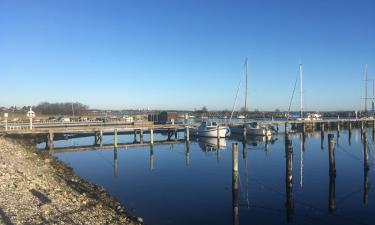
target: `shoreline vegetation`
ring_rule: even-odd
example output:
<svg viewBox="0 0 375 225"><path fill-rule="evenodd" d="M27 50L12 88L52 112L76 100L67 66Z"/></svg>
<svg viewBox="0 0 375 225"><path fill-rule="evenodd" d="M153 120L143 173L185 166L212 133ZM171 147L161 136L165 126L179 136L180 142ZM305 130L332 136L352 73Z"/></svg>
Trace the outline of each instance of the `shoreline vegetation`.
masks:
<svg viewBox="0 0 375 225"><path fill-rule="evenodd" d="M84 180L74 173L73 169L69 167L55 157L51 156L48 152L38 152L31 141L27 140L0 137L0 224L123 224L136 225L144 223L142 218L127 215L125 208L101 187Z"/></svg>

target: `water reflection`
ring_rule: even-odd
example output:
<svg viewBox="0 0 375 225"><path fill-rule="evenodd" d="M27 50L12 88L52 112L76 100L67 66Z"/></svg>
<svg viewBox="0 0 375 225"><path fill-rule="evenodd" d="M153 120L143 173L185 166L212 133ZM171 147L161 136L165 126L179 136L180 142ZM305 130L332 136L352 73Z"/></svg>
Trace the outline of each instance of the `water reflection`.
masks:
<svg viewBox="0 0 375 225"><path fill-rule="evenodd" d="M219 138L221 139L215 138L201 137L196 139L200 147L204 152L209 151L213 151L227 148L227 143L225 138Z"/></svg>
<svg viewBox="0 0 375 225"><path fill-rule="evenodd" d="M103 186L123 203L138 210L133 214L145 217L148 224L195 224L203 218L205 224L246 224L251 222L255 224L316 224L316 220L324 224L342 224L342 217L364 218L353 224L369 224L370 211L374 210L374 202L371 198L371 189L370 184L373 177L370 169L372 157L372 145L368 140L369 136L354 129L348 131L340 131L338 138L335 130L328 130L328 139L324 132L290 134L286 136L279 135L271 141L259 136L248 136L246 141L241 137L230 140L211 138L200 138L190 141L174 143L174 150L170 152L171 142L161 145L157 144L125 149L121 147L105 150L80 152L56 153L59 158L69 163L79 175ZM201 151L215 153L219 163L214 160L207 159ZM239 169L230 171L232 159L238 158ZM91 164L100 167L100 174L94 174L90 168ZM237 157L232 150L233 142L237 142ZM106 157L106 162L110 161L110 170L107 171L106 163L101 161ZM157 159L157 172L148 172L155 170L155 159ZM150 204L155 206L152 212L148 210ZM164 210L169 205L176 205L172 209ZM323 149L327 145L326 151L315 151L315 149ZM350 215L355 207L357 215ZM336 181L336 169L340 179ZM166 199L166 193L174 197ZM285 169L285 177L280 177ZM345 201L341 201L341 196L345 196ZM188 213L190 218L182 217ZM118 170L127 172L118 174ZM151 186L155 192L149 192ZM214 216L207 218L207 213ZM293 180L297 184L293 188ZM190 166L190 160L195 161ZM362 141L358 140L361 134ZM367 130L369 135L372 130ZM336 168L336 156L338 164ZM315 219L312 223L309 219ZM354 134L353 143L351 139ZM262 203L262 208L258 207Z"/></svg>

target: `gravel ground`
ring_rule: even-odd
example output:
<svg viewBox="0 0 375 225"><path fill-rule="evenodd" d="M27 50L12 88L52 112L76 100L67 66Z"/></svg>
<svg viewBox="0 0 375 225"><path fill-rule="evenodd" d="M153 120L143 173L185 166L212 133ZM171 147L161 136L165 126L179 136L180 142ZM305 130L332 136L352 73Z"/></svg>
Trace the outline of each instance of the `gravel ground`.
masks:
<svg viewBox="0 0 375 225"><path fill-rule="evenodd" d="M36 151L35 148L26 146L34 146L32 143L26 144L25 141L9 139L0 137L0 224L135 224L142 224L142 219L133 217L126 215L125 208L113 198L108 195L103 188L85 181L78 176L74 174L73 170L49 154Z"/></svg>

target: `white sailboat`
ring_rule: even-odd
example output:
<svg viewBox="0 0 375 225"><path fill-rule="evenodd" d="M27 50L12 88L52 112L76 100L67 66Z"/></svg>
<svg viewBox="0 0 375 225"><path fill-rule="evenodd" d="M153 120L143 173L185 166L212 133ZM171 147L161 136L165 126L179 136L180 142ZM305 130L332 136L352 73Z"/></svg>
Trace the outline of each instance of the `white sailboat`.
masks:
<svg viewBox="0 0 375 225"><path fill-rule="evenodd" d="M271 131L266 128L255 123L251 124L246 123L244 126L246 129L246 133L249 135L270 136L271 135ZM245 107L244 105L246 111L247 108L247 93L248 69L248 60L246 57L244 66L245 74ZM231 127L231 132L234 133L239 134L243 134L243 128L241 127ZM237 94L236 96L236 98L235 103L237 99ZM234 106L233 109L234 111ZM233 115L233 110L232 113Z"/></svg>

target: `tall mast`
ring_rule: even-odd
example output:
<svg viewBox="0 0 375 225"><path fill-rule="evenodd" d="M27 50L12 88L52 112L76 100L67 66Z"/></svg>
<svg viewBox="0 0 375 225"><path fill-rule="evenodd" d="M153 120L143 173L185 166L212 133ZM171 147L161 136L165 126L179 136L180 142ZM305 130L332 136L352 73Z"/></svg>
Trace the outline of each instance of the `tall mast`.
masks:
<svg viewBox="0 0 375 225"><path fill-rule="evenodd" d="M364 97L365 101L365 112L367 112L367 108L368 92L367 88L368 78L368 66L366 63L365 68L365 99Z"/></svg>
<svg viewBox="0 0 375 225"><path fill-rule="evenodd" d="M372 113L374 113L375 111L375 104L374 99L375 101L374 97L375 99L375 80L373 79L372 78L373 83L372 88Z"/></svg>
<svg viewBox="0 0 375 225"><path fill-rule="evenodd" d="M245 62L245 66L244 64L245 70L245 103L244 105L246 111L247 109L247 99L248 83L248 60L246 57Z"/></svg>
<svg viewBox="0 0 375 225"><path fill-rule="evenodd" d="M300 117L303 118L303 64L299 64L299 68L300 80Z"/></svg>

